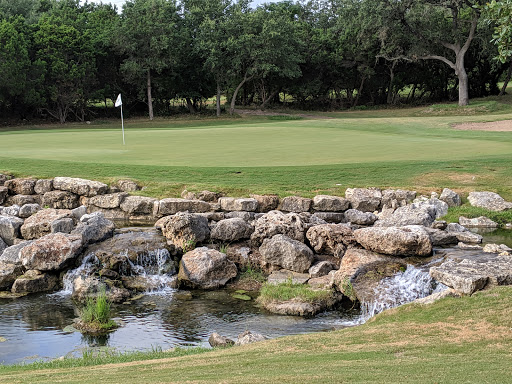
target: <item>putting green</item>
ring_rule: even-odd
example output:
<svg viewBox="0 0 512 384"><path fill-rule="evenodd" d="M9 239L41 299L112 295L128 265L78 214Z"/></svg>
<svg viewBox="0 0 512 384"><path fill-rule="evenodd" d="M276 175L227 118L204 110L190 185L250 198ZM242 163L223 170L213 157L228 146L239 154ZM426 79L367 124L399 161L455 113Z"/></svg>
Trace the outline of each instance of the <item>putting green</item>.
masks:
<svg viewBox="0 0 512 384"><path fill-rule="evenodd" d="M126 146L122 146L120 129L96 129L34 130L0 133L0 157L9 158L68 161L90 163L199 167L219 167L298 166L361 163L373 163L394 161L461 160L484 156L512 154L512 142L488 134L483 139L477 134L455 132L447 128L447 119L433 119L427 123L426 118L364 119L344 119L287 121L254 124L241 121L239 125L204 126L200 121L187 127L173 128L170 123L168 128L139 128L135 125L126 129Z"/></svg>

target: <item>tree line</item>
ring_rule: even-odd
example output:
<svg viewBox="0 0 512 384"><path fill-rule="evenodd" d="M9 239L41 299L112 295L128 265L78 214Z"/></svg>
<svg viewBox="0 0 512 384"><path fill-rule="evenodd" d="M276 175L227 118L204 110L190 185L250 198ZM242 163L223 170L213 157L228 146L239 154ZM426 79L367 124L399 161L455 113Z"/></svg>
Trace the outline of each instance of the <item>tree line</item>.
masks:
<svg viewBox="0 0 512 384"><path fill-rule="evenodd" d="M451 0L334 0L285 1L252 7L249 0L128 0L120 10L110 4L82 3L78 0L0 0L0 116L24 119L43 117L64 123L69 120L81 121L112 113L111 102L121 92L128 114L168 115L175 112L176 102L192 114L212 103L218 116L223 108L233 113L237 105L254 105L263 108L284 103L300 109L340 109L372 105L427 102L441 100L458 100L460 105L467 105L470 98L499 93L498 82L506 73L511 74L511 1Z"/></svg>

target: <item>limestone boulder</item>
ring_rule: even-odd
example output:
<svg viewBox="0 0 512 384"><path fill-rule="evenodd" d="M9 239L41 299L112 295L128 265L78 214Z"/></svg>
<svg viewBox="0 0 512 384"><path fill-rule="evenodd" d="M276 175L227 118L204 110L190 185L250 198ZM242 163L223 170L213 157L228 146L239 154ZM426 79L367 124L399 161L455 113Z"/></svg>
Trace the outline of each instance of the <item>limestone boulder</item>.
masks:
<svg viewBox="0 0 512 384"><path fill-rule="evenodd" d="M270 211L255 221L255 230L251 237L251 242L256 246L260 246L264 239L273 237L274 235L281 234L293 239L304 242L307 225L300 216L295 213L290 213L286 214L279 211Z"/></svg>
<svg viewBox="0 0 512 384"><path fill-rule="evenodd" d="M400 190L402 189L394 190L389 189L382 191L382 195L381 206L383 210L391 209L393 211L400 207L406 206L407 204L412 202L416 197L416 191Z"/></svg>
<svg viewBox="0 0 512 384"><path fill-rule="evenodd" d="M58 209L72 209L76 208L80 206L79 196L76 194L70 192L58 190L54 190L46 193L43 196L42 203L43 207Z"/></svg>
<svg viewBox="0 0 512 384"><path fill-rule="evenodd" d="M21 265L4 263L0 262L0 290L10 290L13 284L17 278L23 274L24 269Z"/></svg>
<svg viewBox="0 0 512 384"><path fill-rule="evenodd" d="M435 221L437 213L436 209L433 205L427 204L411 204L406 206L400 207L389 215L384 217L381 216L374 226L389 227L397 226L396 227L411 225L421 225L427 227L431 226L434 221Z"/></svg>
<svg viewBox="0 0 512 384"><path fill-rule="evenodd" d="M22 206L21 207L19 213L19 217L25 219L33 215L40 210L41 210L41 208L39 204L26 204Z"/></svg>
<svg viewBox="0 0 512 384"><path fill-rule="evenodd" d="M448 188L444 188L439 198L441 200L448 204L449 207L461 206L462 202L460 195Z"/></svg>
<svg viewBox="0 0 512 384"><path fill-rule="evenodd" d="M113 303L121 303L126 301L130 297L130 293L127 289L112 284L108 284L100 278L95 276L88 276L80 275L73 281L72 298L77 301L84 303L89 298L94 298L101 292L105 292L108 300Z"/></svg>
<svg viewBox="0 0 512 384"><path fill-rule="evenodd" d="M219 221L211 232L211 238L217 240L228 242L232 242L237 241L243 239L249 239L251 235L254 231L254 227L247 222L242 219L238 218L232 218Z"/></svg>
<svg viewBox="0 0 512 384"><path fill-rule="evenodd" d="M354 235L358 243L366 249L376 252L388 255L401 256L430 256L432 253L432 242L428 233L424 227L420 226L407 226L403 227L374 227L358 229L354 231Z"/></svg>
<svg viewBox="0 0 512 384"><path fill-rule="evenodd" d="M72 217L72 212L69 210L47 209L43 209L26 219L24 223L21 227L21 233L24 239L30 240L39 238L52 232L52 223L58 220Z"/></svg>
<svg viewBox="0 0 512 384"><path fill-rule="evenodd" d="M16 238L20 238L20 229L24 222L24 220L17 217L0 215L0 238L8 245L13 245Z"/></svg>
<svg viewBox="0 0 512 384"><path fill-rule="evenodd" d="M141 188L135 181L129 180L119 180L116 184L120 191L125 192L132 192L140 190Z"/></svg>
<svg viewBox="0 0 512 384"><path fill-rule="evenodd" d="M174 245L179 248L185 249L191 243L195 244L200 243L210 238L210 230L207 219L199 215L191 213L179 212L170 218L165 224L163 231L164 236Z"/></svg>
<svg viewBox="0 0 512 384"><path fill-rule="evenodd" d="M251 222L255 220L255 218L256 214L254 212L238 211L233 211L229 212L214 212L212 216L212 213L205 214L209 217L216 216L221 213L224 214L224 219L229 219L238 218L243 220L247 222Z"/></svg>
<svg viewBox="0 0 512 384"><path fill-rule="evenodd" d="M462 232L451 232L458 238L456 239L460 242L467 243L478 244L482 243L483 239L484 238L480 235L469 231L466 231Z"/></svg>
<svg viewBox="0 0 512 384"><path fill-rule="evenodd" d="M53 179L38 179L34 187L34 192L39 195L44 195L44 194L53 190Z"/></svg>
<svg viewBox="0 0 512 384"><path fill-rule="evenodd" d="M0 258L3 252L8 246L3 240L4 239L0 238Z"/></svg>
<svg viewBox="0 0 512 384"><path fill-rule="evenodd" d="M125 212L129 215L152 215L154 208L155 204L158 200L153 198L140 196L126 196L120 204L121 210Z"/></svg>
<svg viewBox="0 0 512 384"><path fill-rule="evenodd" d="M107 209L112 209L119 208L124 199L129 195L123 192L119 193L107 194L94 196L89 199L89 204L100 208Z"/></svg>
<svg viewBox="0 0 512 384"><path fill-rule="evenodd" d="M4 186L8 188L10 194L15 195L15 194L22 195L31 195L35 194L34 188L36 184L37 180L33 179L26 179L19 178L15 179L8 180L4 182Z"/></svg>
<svg viewBox="0 0 512 384"><path fill-rule="evenodd" d="M498 211L496 212L512 209L512 202L508 202L503 199L499 194L493 192L489 192L473 192L469 193L468 198L469 203L473 206L478 207L484 208L493 211Z"/></svg>
<svg viewBox="0 0 512 384"><path fill-rule="evenodd" d="M24 241L14 245L10 246L4 249L3 252L0 252L0 263L13 264L18 266L22 266L21 250L32 243L32 241Z"/></svg>
<svg viewBox="0 0 512 384"><path fill-rule="evenodd" d="M7 216L19 217L19 212L21 207L17 205L11 205L13 206L4 207L0 207L0 215Z"/></svg>
<svg viewBox="0 0 512 384"><path fill-rule="evenodd" d="M293 299L281 302L279 301L263 302L263 307L270 312L282 315L295 316L310 317L332 308L342 299L342 294L328 290L326 293L326 297L321 300L316 300L312 302L307 301L303 301L299 299Z"/></svg>
<svg viewBox="0 0 512 384"><path fill-rule="evenodd" d="M354 209L349 209L344 213L346 221L353 224L362 225L373 225L377 221L378 217L374 214L370 212L364 212Z"/></svg>
<svg viewBox="0 0 512 384"><path fill-rule="evenodd" d="M511 248L504 244L487 244L483 247L483 251L487 253L494 253L499 254L506 253L510 253L512 252L512 248Z"/></svg>
<svg viewBox="0 0 512 384"><path fill-rule="evenodd" d="M227 347L233 345L235 342L232 340L219 334L214 332L210 336L208 340L209 343L212 348L221 347Z"/></svg>
<svg viewBox="0 0 512 384"><path fill-rule="evenodd" d="M0 205L4 203L8 195L8 188L3 186L0 186Z"/></svg>
<svg viewBox="0 0 512 384"><path fill-rule="evenodd" d="M51 233L62 233L69 234L75 227L75 223L73 219L71 218L63 218L53 221L51 224Z"/></svg>
<svg viewBox="0 0 512 384"><path fill-rule="evenodd" d="M316 253L332 255L342 258L347 246L355 245L356 241L352 228L347 224L326 224L311 227L307 232L306 236Z"/></svg>
<svg viewBox="0 0 512 384"><path fill-rule="evenodd" d="M467 218L463 216L459 216L459 223L463 226L467 228L498 228L499 224L495 222L488 218L484 216L482 216L475 218Z"/></svg>
<svg viewBox="0 0 512 384"><path fill-rule="evenodd" d="M278 196L276 195L250 195L251 198L255 199L258 203L258 205L257 212L261 213L265 213L274 210L276 210L279 205L280 200Z"/></svg>
<svg viewBox="0 0 512 384"><path fill-rule="evenodd" d="M55 177L53 183L54 189L64 191L70 192L77 195L82 196L91 197L107 193L108 189L108 185L105 184L98 181L95 181L78 178L60 177Z"/></svg>
<svg viewBox="0 0 512 384"><path fill-rule="evenodd" d="M218 201L222 210L227 211L238 211L255 212L258 207L258 200L251 198L239 198L225 197L221 197Z"/></svg>
<svg viewBox="0 0 512 384"><path fill-rule="evenodd" d="M268 339L264 336L260 334L251 332L252 331L246 331L239 335L238 336L237 340L235 343L236 346L239 346L267 340Z"/></svg>
<svg viewBox="0 0 512 384"><path fill-rule="evenodd" d="M298 213L305 212L309 212L313 203L312 199L295 196L289 196L282 199L279 208L281 211Z"/></svg>
<svg viewBox="0 0 512 384"><path fill-rule="evenodd" d="M303 284L307 283L310 278L309 273L301 273L289 270L283 269L279 269L281 270L274 271L268 276L267 280L267 284L277 285L286 283L290 282L293 284Z"/></svg>
<svg viewBox="0 0 512 384"><path fill-rule="evenodd" d="M372 212L378 209L381 204L382 198L382 190L375 188L362 189L364 188L348 188L345 192L345 198L350 201L352 208L360 211L367 212Z"/></svg>
<svg viewBox="0 0 512 384"><path fill-rule="evenodd" d="M201 213L210 211L210 204L206 202L199 200L191 200L174 198L161 199L158 203L154 204L156 208L154 212L155 216L161 217L175 214L179 212Z"/></svg>
<svg viewBox="0 0 512 384"><path fill-rule="evenodd" d="M25 274L17 278L12 286L11 291L13 293L26 293L49 292L56 290L58 287L58 276L53 275L36 270L28 270Z"/></svg>
<svg viewBox="0 0 512 384"><path fill-rule="evenodd" d="M321 277L327 275L333 270L335 269L335 265L334 265L328 261L320 261L311 266L309 270L309 274L310 278L316 278Z"/></svg>
<svg viewBox="0 0 512 384"><path fill-rule="evenodd" d="M323 195L316 195L313 200L313 208L315 211L328 212L341 212L345 211L350 208L350 203L347 199L335 196Z"/></svg>
<svg viewBox="0 0 512 384"><path fill-rule="evenodd" d="M312 264L314 258L313 253L305 244L296 240L290 238L284 235L276 235L270 239L265 239L259 249L264 261L266 264L278 266L282 268L301 273L307 272Z"/></svg>
<svg viewBox="0 0 512 384"><path fill-rule="evenodd" d="M6 181L12 178L8 175L4 174L0 174L0 186L3 186Z"/></svg>
<svg viewBox="0 0 512 384"><path fill-rule="evenodd" d="M82 247L82 236L55 233L44 236L32 242L30 245L23 247L20 253L20 257L23 265L26 269L32 269L40 271L59 271L72 264L78 255Z"/></svg>
<svg viewBox="0 0 512 384"><path fill-rule="evenodd" d="M428 233L432 242L432 246L436 247L437 246L445 246L457 244L459 240L453 232L449 232L438 229L425 227L425 229Z"/></svg>
<svg viewBox="0 0 512 384"><path fill-rule="evenodd" d="M237 276L238 271L236 265L228 259L225 254L215 250L204 247L200 247L188 252L183 256L181 261L178 275L178 279L181 285L187 286L192 288L209 289L214 289L225 285L228 281Z"/></svg>
<svg viewBox="0 0 512 384"><path fill-rule="evenodd" d="M12 195L14 196L9 196L6 201L7 204L12 205L17 205L21 207L22 206L28 204L37 204L41 202L41 200L40 196L36 195Z"/></svg>
<svg viewBox="0 0 512 384"><path fill-rule="evenodd" d="M79 223L73 231L71 231L71 235L81 236L83 245L86 245L102 241L113 236L115 228L115 224L111 221L105 218L103 214L99 213L95 213L82 216Z"/></svg>

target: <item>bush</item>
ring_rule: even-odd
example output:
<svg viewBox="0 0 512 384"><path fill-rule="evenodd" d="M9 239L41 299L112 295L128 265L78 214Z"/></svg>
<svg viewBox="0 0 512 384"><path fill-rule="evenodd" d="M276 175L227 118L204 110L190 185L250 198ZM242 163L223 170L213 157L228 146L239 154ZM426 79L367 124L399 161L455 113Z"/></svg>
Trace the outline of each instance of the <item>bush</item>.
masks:
<svg viewBox="0 0 512 384"><path fill-rule="evenodd" d="M111 318L111 306L104 289L98 293L97 298L88 298L85 306L81 312L81 321L85 328L90 328L108 330L117 327L116 323Z"/></svg>

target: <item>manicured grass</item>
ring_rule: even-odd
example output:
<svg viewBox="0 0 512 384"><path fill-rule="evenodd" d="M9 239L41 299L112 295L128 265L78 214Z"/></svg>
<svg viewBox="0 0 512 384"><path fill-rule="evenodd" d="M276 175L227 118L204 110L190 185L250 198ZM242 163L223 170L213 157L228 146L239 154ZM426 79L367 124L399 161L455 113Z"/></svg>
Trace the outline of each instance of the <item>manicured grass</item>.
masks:
<svg viewBox="0 0 512 384"><path fill-rule="evenodd" d="M461 215L467 218L476 218L482 216L488 217L495 222L502 226L508 223L512 223L512 210L507 211L497 212L492 211L482 208L477 207L473 207L468 204L465 204L459 207L451 207L447 215L441 218L448 222L458 222Z"/></svg>
<svg viewBox="0 0 512 384"><path fill-rule="evenodd" d="M124 382L131 377L139 383L181 382L208 383L297 383L302 382L329 383L461 383L508 382L512 374L510 359L512 352L512 287L502 287L488 291L480 292L470 297L444 299L430 306L408 305L381 314L365 325L339 331L280 338L250 345L179 357L174 355L156 360L122 363L111 357L109 364L80 368L80 363L66 366L66 362L56 362L52 365L17 367L0 367L0 382L13 383L37 383L62 382L71 383Z"/></svg>

